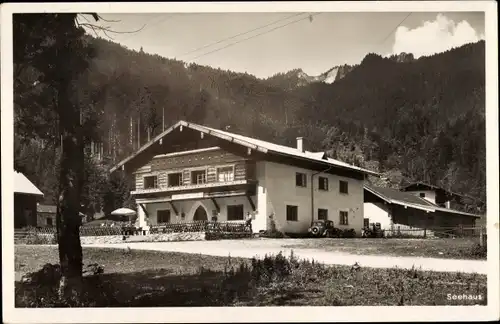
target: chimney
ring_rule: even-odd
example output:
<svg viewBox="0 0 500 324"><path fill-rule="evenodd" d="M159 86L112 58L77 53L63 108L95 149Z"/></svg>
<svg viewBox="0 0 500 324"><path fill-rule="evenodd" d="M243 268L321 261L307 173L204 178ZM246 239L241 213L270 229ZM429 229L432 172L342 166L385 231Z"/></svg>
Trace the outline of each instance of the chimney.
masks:
<svg viewBox="0 0 500 324"><path fill-rule="evenodd" d="M297 144L297 150L302 151L300 152L304 152L303 139L303 137L298 137L296 138Z"/></svg>

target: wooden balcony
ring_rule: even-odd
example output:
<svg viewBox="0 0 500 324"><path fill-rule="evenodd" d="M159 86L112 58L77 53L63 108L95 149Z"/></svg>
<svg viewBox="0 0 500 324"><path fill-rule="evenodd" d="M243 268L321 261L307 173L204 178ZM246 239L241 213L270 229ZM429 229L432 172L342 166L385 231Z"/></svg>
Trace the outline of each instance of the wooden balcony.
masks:
<svg viewBox="0 0 500 324"><path fill-rule="evenodd" d="M255 161L249 160L230 160L226 159L225 161L216 161L216 164L194 164L183 166L177 165L176 169L169 165L157 165L153 168L146 167L142 170L136 173L135 190L130 193L136 196L162 196L174 193L185 192L208 192L241 190L246 188L253 189L256 179L256 165Z"/></svg>
<svg viewBox="0 0 500 324"><path fill-rule="evenodd" d="M257 182L254 180L233 180L235 181L215 182L209 182L201 184L192 184L176 186L154 188L146 189L142 189L136 190L131 192L132 195L154 195L158 196L158 194L173 194L181 192L218 192L231 191L237 188L253 187Z"/></svg>

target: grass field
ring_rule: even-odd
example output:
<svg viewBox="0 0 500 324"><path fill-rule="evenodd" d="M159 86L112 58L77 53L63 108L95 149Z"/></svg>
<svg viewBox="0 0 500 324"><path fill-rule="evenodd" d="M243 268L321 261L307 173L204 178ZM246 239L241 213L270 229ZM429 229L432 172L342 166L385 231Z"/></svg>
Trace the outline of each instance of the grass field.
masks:
<svg viewBox="0 0 500 324"><path fill-rule="evenodd" d="M482 275L454 273L433 273L416 270L360 268L356 270L346 266L326 266L278 256L259 261L255 260L187 254L148 251L84 248L84 264L96 262L104 266L104 274L84 278L87 300L76 306L106 307L203 306L269 306L273 305L304 306L369 305L463 305L486 304L486 276ZM57 248L44 246L16 246L15 251L15 269L18 275L40 269L45 263L57 263ZM16 282L16 307L52 307L63 306L56 301L55 286ZM448 300L448 294L461 295L482 295L482 300Z"/></svg>
<svg viewBox="0 0 500 324"><path fill-rule="evenodd" d="M475 246L478 244L478 239L469 238L443 239L398 239L394 238L388 239L344 239L322 238L320 239L296 239L291 243L284 244L283 247L292 248L299 248L320 249L328 251L343 252L351 254L369 255L408 256L417 257L427 257L457 259L486 259L486 251Z"/></svg>

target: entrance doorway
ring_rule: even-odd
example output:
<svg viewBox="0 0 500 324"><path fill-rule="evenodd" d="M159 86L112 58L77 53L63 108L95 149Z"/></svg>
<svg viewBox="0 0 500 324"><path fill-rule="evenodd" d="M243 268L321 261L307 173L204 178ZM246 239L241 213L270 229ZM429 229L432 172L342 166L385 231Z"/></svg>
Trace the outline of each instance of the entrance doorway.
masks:
<svg viewBox="0 0 500 324"><path fill-rule="evenodd" d="M200 205L196 210L194 214L193 219L195 221L208 221L208 216L206 211L204 207Z"/></svg>

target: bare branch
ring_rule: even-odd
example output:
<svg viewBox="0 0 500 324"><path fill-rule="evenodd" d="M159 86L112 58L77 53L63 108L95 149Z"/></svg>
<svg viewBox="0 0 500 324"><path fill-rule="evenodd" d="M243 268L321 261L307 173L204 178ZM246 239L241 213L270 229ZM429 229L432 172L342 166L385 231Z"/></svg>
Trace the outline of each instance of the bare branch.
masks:
<svg viewBox="0 0 500 324"><path fill-rule="evenodd" d="M103 31L103 32L109 39L114 40L114 38L109 35L108 34L106 30Z"/></svg>
<svg viewBox="0 0 500 324"><path fill-rule="evenodd" d="M116 23L117 22L121 22L121 20L108 20L104 18L100 15L97 15L98 19L106 22L112 22ZM97 22L97 19L96 20Z"/></svg>
<svg viewBox="0 0 500 324"><path fill-rule="evenodd" d="M82 16L87 15L91 15L94 19L96 22L100 20L102 18L96 13L90 13L86 12L88 13L84 13L78 14Z"/></svg>
<svg viewBox="0 0 500 324"><path fill-rule="evenodd" d="M129 34L136 33L142 30L147 25L143 25L140 29L133 31L116 31L109 28L111 27L102 26L98 26L93 24L85 23L79 23L79 26L86 27L90 28L93 27L97 30L101 31L105 31L110 33L121 34Z"/></svg>

